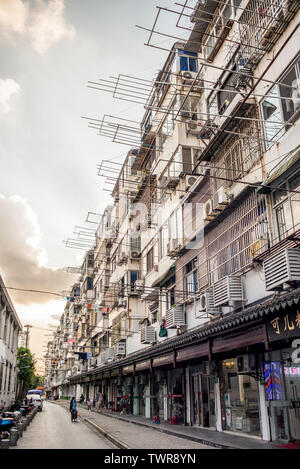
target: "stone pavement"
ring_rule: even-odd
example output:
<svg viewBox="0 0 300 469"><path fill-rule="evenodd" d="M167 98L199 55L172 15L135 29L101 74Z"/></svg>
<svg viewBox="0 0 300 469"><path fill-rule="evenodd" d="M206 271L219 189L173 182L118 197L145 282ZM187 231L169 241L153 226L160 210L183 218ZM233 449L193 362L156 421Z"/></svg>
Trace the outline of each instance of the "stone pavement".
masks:
<svg viewBox="0 0 300 469"><path fill-rule="evenodd" d="M276 449L276 442L265 442L260 439L234 434L195 427L185 426L176 426L165 423L155 424L149 419L143 417L128 415L121 415L106 409L101 409L100 414L93 409L90 413L85 405L78 405L79 411L79 415L93 422L101 427L101 429L118 439L130 448L149 449L210 449L214 448L235 449ZM54 401L62 405L68 405L67 401Z"/></svg>
<svg viewBox="0 0 300 469"><path fill-rule="evenodd" d="M192 441L188 439L184 439L177 436L158 432L154 429L145 427L143 428L121 419L117 421L109 416L93 411L92 412L88 411L86 406L82 406L78 405L78 416L85 421L89 421L93 424L99 426L102 434L107 434L112 441L116 440L122 443L120 447L132 449L209 449L213 449L213 447L202 444L200 442ZM68 408L69 406L69 402L65 400L52 401L53 403Z"/></svg>

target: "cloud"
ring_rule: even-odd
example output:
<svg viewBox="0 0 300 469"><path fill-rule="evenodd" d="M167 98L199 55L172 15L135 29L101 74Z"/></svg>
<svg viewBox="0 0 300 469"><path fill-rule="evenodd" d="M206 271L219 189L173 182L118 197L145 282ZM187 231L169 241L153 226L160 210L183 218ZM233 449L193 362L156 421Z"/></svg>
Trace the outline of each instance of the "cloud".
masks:
<svg viewBox="0 0 300 469"><path fill-rule="evenodd" d="M37 8L33 11L28 29L28 33L32 43L33 47L38 53L43 54L54 44L64 38L71 39L75 36L75 28L71 25L67 25L64 18L64 11L65 7L64 0L53 0L46 3L44 0L37 0Z"/></svg>
<svg viewBox="0 0 300 469"><path fill-rule="evenodd" d="M25 31L25 24L27 20L28 12L28 4L27 4L21 0L0 0L0 27L1 35L9 40L13 39L16 34L22 35Z"/></svg>
<svg viewBox="0 0 300 469"><path fill-rule="evenodd" d="M7 113L10 111L16 99L20 93L21 91L20 85L14 80L10 78L6 78L8 79L0 79L0 111Z"/></svg>
<svg viewBox="0 0 300 469"><path fill-rule="evenodd" d="M44 54L52 46L63 39L72 39L75 34L75 30L74 26L67 24L64 17L65 4L65 0L35 0L35 2L30 4L25 0L0 0L0 35L5 39L11 41L21 37L29 39L34 50L40 54Z"/></svg>
<svg viewBox="0 0 300 469"><path fill-rule="evenodd" d="M64 290L68 290L70 286L73 282L74 276L65 272L60 269L52 269L46 265L47 257L45 250L40 247L40 243L42 237L36 216L27 201L18 195L7 198L0 194L0 272L3 277L6 286L24 289L30 289L41 290L58 293ZM25 305L46 303L57 297L44 294L21 292L16 292L9 290L14 302Z"/></svg>

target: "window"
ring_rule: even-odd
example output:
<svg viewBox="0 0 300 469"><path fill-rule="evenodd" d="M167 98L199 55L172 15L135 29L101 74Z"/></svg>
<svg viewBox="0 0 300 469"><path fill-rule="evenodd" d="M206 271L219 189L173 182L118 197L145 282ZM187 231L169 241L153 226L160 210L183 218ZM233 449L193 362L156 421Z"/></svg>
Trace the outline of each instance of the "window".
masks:
<svg viewBox="0 0 300 469"><path fill-rule="evenodd" d="M133 291L134 291L135 286L135 282L138 280L139 276L139 272L137 271L129 271L129 278L130 290Z"/></svg>
<svg viewBox="0 0 300 469"><path fill-rule="evenodd" d="M182 50L178 50L179 57L180 71L184 71L197 72L197 60L196 62L197 53L190 52Z"/></svg>
<svg viewBox="0 0 300 469"><path fill-rule="evenodd" d="M300 211L299 194L288 192L291 190L300 190L300 170L289 177L282 185L282 189L278 189L273 192L273 204L275 215L275 222L277 226L277 230L279 239L283 238L298 228L300 224Z"/></svg>
<svg viewBox="0 0 300 469"><path fill-rule="evenodd" d="M282 85L277 85L273 86L261 103L262 114L264 121L264 129L267 149L282 136L284 132L288 130L292 124L299 118L300 100L300 60L298 57L296 60L288 69L279 80ZM284 126L283 122L290 122Z"/></svg>
<svg viewBox="0 0 300 469"><path fill-rule="evenodd" d="M152 247L149 252L147 254L147 273L149 272L153 269L154 265L154 250Z"/></svg>
<svg viewBox="0 0 300 469"><path fill-rule="evenodd" d="M198 290L197 266L197 258L196 256L193 260L188 263L185 267L185 291L187 295L194 293Z"/></svg>

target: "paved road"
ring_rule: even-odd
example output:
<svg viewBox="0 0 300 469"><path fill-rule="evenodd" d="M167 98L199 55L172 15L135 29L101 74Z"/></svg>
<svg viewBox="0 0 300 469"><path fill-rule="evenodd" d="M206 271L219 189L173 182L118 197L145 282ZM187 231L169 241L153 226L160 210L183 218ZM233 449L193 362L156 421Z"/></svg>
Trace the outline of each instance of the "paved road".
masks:
<svg viewBox="0 0 300 469"><path fill-rule="evenodd" d="M43 411L37 413L30 425L24 433L22 438L18 442L16 449L110 449L115 448L109 441L95 433L94 431L87 427L87 425L80 421L72 423L70 417L64 408L48 402L44 402Z"/></svg>

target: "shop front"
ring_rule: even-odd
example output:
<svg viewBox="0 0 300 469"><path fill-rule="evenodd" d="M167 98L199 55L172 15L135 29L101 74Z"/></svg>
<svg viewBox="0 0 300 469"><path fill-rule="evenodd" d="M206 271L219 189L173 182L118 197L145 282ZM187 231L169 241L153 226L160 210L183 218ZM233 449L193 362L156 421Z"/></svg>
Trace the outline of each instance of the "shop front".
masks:
<svg viewBox="0 0 300 469"><path fill-rule="evenodd" d="M278 314L278 312L269 317L267 324L267 330L270 350L265 353L262 365L264 375L266 404L268 408L271 438L273 440L284 440L289 441L300 440L300 311L296 309L287 309Z"/></svg>
<svg viewBox="0 0 300 469"><path fill-rule="evenodd" d="M207 373L208 362L204 362L198 365L195 365L190 368L190 376L192 412L192 424L198 426L209 428L216 428L215 392L215 377Z"/></svg>
<svg viewBox="0 0 300 469"><path fill-rule="evenodd" d="M152 385L151 388L152 401L151 408L151 416L158 415L161 421L169 421L172 416L175 424L176 421L175 417L178 412L184 391L180 386L180 390L176 389L176 380L172 380L171 377L172 372L176 373L175 366L175 359L174 352L168 354L153 358L152 364L153 370L151 376Z"/></svg>
<svg viewBox="0 0 300 469"><path fill-rule="evenodd" d="M250 435L261 436L260 421L260 412L259 407L260 405L258 383L256 377L249 374L241 374L238 367L240 358L231 358L221 361L223 386L223 406L225 413L225 430L245 433ZM249 356L244 354L243 358Z"/></svg>
<svg viewBox="0 0 300 469"><path fill-rule="evenodd" d="M122 384L122 393L121 391L122 405L120 411L124 412L122 413L133 414L134 412L134 375L133 377L134 369L134 365L129 365L122 368L122 377L120 381Z"/></svg>
<svg viewBox="0 0 300 469"><path fill-rule="evenodd" d="M167 382L168 396L167 394L168 402L168 419L171 424L185 424L186 403L185 402L185 368L177 368L173 370L168 370L168 378Z"/></svg>

